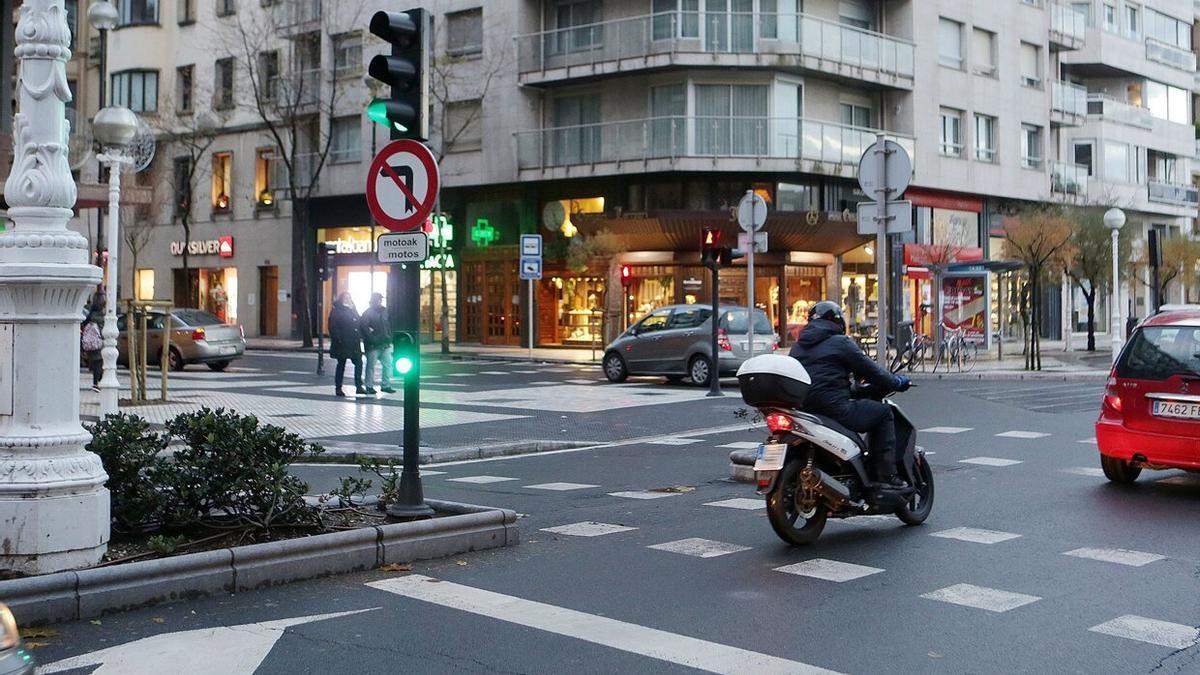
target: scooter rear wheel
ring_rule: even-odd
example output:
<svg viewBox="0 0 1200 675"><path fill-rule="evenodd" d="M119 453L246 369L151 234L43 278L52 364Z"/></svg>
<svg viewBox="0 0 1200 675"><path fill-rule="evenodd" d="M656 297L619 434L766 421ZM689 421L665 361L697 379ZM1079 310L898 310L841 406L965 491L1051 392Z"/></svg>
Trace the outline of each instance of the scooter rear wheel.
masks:
<svg viewBox="0 0 1200 675"><path fill-rule="evenodd" d="M803 464L800 460L792 460L785 464L779 476L774 489L767 495L767 513L769 522L777 535L785 542L792 545L805 545L813 543L819 537L827 521L828 511L826 507L819 503L807 512L801 512L796 500L796 493L799 487L799 474Z"/></svg>
<svg viewBox="0 0 1200 675"><path fill-rule="evenodd" d="M927 519L931 512L934 499L934 486L932 470L928 462L923 455L918 454L915 460L916 469L924 485L913 494L905 504L897 510L896 515L904 523L911 526L920 525Z"/></svg>

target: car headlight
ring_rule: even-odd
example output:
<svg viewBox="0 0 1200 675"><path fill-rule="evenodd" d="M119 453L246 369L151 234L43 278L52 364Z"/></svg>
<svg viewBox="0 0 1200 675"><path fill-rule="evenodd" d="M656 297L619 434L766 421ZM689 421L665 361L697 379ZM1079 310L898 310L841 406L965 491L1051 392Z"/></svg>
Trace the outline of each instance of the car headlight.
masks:
<svg viewBox="0 0 1200 675"><path fill-rule="evenodd" d="M16 647L20 641L20 637L15 618L7 606L0 604L0 651L12 649Z"/></svg>

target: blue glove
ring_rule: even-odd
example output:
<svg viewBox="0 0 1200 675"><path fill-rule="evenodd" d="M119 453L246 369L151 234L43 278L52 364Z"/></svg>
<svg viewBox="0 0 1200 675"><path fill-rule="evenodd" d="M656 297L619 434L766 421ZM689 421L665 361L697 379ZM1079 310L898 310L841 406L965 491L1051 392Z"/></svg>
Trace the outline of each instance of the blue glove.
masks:
<svg viewBox="0 0 1200 675"><path fill-rule="evenodd" d="M895 390L899 392L907 391L911 386L911 380L907 376L899 375L894 378L896 379Z"/></svg>

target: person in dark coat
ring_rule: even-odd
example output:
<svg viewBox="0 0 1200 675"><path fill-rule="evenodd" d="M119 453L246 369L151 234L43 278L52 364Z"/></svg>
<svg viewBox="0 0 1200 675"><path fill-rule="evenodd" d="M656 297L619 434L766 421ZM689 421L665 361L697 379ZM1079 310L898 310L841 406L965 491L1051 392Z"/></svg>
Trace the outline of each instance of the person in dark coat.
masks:
<svg viewBox="0 0 1200 675"><path fill-rule="evenodd" d="M361 336L359 324L360 319L349 293L345 292L339 294L330 313L328 323L331 342L329 355L336 361L335 378L335 396L346 396L342 388L347 360L353 362L356 394L365 394L361 376L362 356Z"/></svg>
<svg viewBox="0 0 1200 675"><path fill-rule="evenodd" d="M846 325L840 306L834 301L822 301L811 307L809 321L790 351L790 356L800 361L813 381L804 402L804 409L832 418L852 431L868 434L876 478L884 487L903 488L907 484L897 475L895 427L891 408L883 402L864 399L850 399L851 374L884 391L906 391L911 384L907 377L893 375L867 357L855 342L845 335Z"/></svg>
<svg viewBox="0 0 1200 675"><path fill-rule="evenodd" d="M374 369L377 362L380 366L381 378L380 390L384 393L395 393L390 380L392 346L391 341L391 332L386 308L383 304L383 296L379 293L372 293L370 300L370 306L363 312L360 322L362 338L366 351L366 393L374 396Z"/></svg>

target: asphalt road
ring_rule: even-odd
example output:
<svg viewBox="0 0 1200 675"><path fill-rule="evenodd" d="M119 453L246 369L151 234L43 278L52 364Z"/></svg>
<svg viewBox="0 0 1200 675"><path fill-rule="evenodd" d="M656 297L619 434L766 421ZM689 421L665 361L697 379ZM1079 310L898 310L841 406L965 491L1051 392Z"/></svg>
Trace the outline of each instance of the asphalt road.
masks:
<svg viewBox="0 0 1200 675"><path fill-rule="evenodd" d="M729 444L761 441L762 431L678 434L727 424L738 399L690 400L594 413L602 420L626 416L632 425L593 440L627 439L659 424L663 439L540 455L439 465L424 477L427 496L512 508L523 514L521 546L414 565L411 575L376 571L232 596L185 602L65 625L35 653L42 664L92 653L94 664L66 672L158 673L166 663L193 673L230 650L241 656L228 673L695 672L688 664L717 672L836 672L1063 673L1200 672L1200 647L1194 646L1200 624L1200 477L1179 472L1148 473L1131 489L1109 485L1099 473L1092 431L1099 382L926 382L899 400L922 431L918 442L930 452L937 488L933 514L924 526L909 528L890 516L831 521L820 541L807 548L789 548L776 539L750 486L727 481ZM328 489L349 467L305 466L294 469L317 490ZM648 379L641 387L655 391L677 390ZM471 435L476 424L447 429ZM446 363L448 371L478 367ZM289 627L273 622L301 617Z"/></svg>

